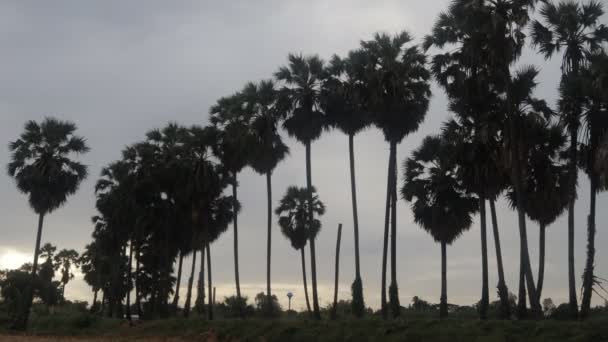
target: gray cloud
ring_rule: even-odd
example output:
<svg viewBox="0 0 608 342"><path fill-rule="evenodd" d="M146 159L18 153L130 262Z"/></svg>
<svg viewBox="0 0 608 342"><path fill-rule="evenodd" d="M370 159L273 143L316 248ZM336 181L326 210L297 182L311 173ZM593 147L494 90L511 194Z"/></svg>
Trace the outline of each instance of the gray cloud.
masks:
<svg viewBox="0 0 608 342"><path fill-rule="evenodd" d="M93 185L102 166L119 157L122 147L142 138L145 131L172 121L187 124L207 124L207 110L217 98L239 89L246 81L267 78L283 63L288 52L317 53L327 59L334 53L343 54L377 31L395 32L407 28L419 39L428 32L436 16L449 1L269 1L235 1L224 3L205 1L117 1L91 2L69 0L48 2L26 1L0 3L0 43L3 61L0 65L0 136L5 143L19 135L24 121L51 115L75 121L93 149L83 160L90 166L91 176L68 204L47 218L43 240L80 250L90 238L94 208ZM318 244L319 276L322 304L330 301L336 226L344 223L340 296L347 297L354 272L352 230L346 137L336 132L325 135L313 145L313 180L328 207ZM388 148L378 130L370 129L355 138L361 233L362 264L367 302L377 307L379 294L384 194ZM412 222L407 204L399 202L398 270L401 299L405 304L415 294L437 302L439 295L439 246ZM241 217L241 278L250 297L264 288L265 256L265 186L263 178L247 169L240 177L240 193L244 206ZM10 179L3 172L0 176L0 254L10 249L20 253L32 253L36 219ZM449 302L464 303L476 302L480 292L479 230L477 225L448 249ZM546 294L558 301L566 300L566 224L563 218L548 229ZM300 259L276 229L273 250L273 280L281 300L288 289L296 293L294 305L302 305ZM515 216L501 200L498 212L508 284L516 292L518 265L518 240ZM442 91L434 87L434 97L424 125L399 146L399 160L403 160L425 135L436 133L448 115ZM291 155L274 174L274 203L290 183L304 184L304 148L290 139ZM234 290L230 231L212 249L218 296L227 295ZM520 63L541 66L539 96L555 104L560 61L548 61L528 50ZM588 184L582 175L576 215L577 275L583 271ZM78 279L67 290L73 298L88 299L89 289ZM608 213L598 210L598 247L608 244L608 238L602 232L602 222L608 221ZM608 274L606 249L597 250L597 273ZM531 257L536 260L537 230L530 224ZM495 265L491 233L489 237L490 266ZM8 150L1 148L0 161L8 162ZM496 284L496 275L492 267L490 285ZM598 208L606 202L606 194L599 197ZM9 262L0 256L0 264Z"/></svg>

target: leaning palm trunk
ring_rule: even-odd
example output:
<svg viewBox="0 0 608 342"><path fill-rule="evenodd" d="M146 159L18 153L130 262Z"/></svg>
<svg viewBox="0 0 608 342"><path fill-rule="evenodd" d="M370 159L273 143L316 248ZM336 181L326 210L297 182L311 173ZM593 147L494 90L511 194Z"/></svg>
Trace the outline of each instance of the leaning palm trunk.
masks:
<svg viewBox="0 0 608 342"><path fill-rule="evenodd" d="M576 318L578 314L578 305L576 291L575 271L574 262L574 214L576 195L577 176L578 171L577 166L577 154L578 132L578 127L574 127L570 129L569 172L569 179L568 190L570 198L568 204L568 270L569 292L569 308L571 317Z"/></svg>
<svg viewBox="0 0 608 342"><path fill-rule="evenodd" d="M234 253L235 275L235 280L237 301L239 304L239 315L242 316L243 312L242 308L240 306L241 300L241 296L239 274L239 269L238 246L238 225L237 220L238 216L237 211L237 205L238 201L237 194L237 186L238 186L236 173L235 172L232 186L233 196L233 207L234 217L233 221L234 229Z"/></svg>
<svg viewBox="0 0 608 342"><path fill-rule="evenodd" d="M520 320L526 319L527 317L526 294L525 279L525 271L523 251L520 249L520 260L519 283L518 299L517 312L517 318Z"/></svg>
<svg viewBox="0 0 608 342"><path fill-rule="evenodd" d="M184 257L183 252L180 251L179 259L178 264L178 271L176 281L175 292L174 294L172 306L173 306L174 310L177 310L178 306L181 283L182 272L183 260Z"/></svg>
<svg viewBox="0 0 608 342"><path fill-rule="evenodd" d="M537 289L537 298L540 303L541 300L544 278L545 256L545 235L546 227L544 223L540 223L539 242L539 266L537 284L536 291Z"/></svg>
<svg viewBox="0 0 608 342"><path fill-rule="evenodd" d="M191 273L188 282L187 292L186 299L184 307L184 317L188 317L190 312L191 306L192 288L195 275L196 265L197 250L195 249L194 249L192 258Z"/></svg>
<svg viewBox="0 0 608 342"><path fill-rule="evenodd" d="M532 314L535 318L539 318L542 311L536 292L536 288L531 269L528 247L526 225L524 205L525 199L523 195L523 190L521 172L521 167L519 159L520 154L519 150L514 159L515 163L514 177L515 189L517 200L518 223L520 234L520 247L521 257L523 260L523 271Z"/></svg>
<svg viewBox="0 0 608 342"><path fill-rule="evenodd" d="M447 295L447 269L446 242L442 241L441 244L441 264L442 262L441 271L441 287L440 308L440 318L446 318L448 314Z"/></svg>
<svg viewBox="0 0 608 342"><path fill-rule="evenodd" d="M208 242L206 243L207 263L208 287L208 295L209 299L208 310L208 318L209 320L213 320L213 308L214 304L213 297L213 291L211 269L211 263L210 246Z"/></svg>
<svg viewBox="0 0 608 342"><path fill-rule="evenodd" d="M30 312L33 300L34 285L37 275L38 258L40 251L40 244L44 218L44 213L40 213L39 216L37 234L35 246L34 257L32 268L31 277L31 281L26 290L25 305L23 311L13 324L13 328L21 330L25 330L27 327Z"/></svg>
<svg viewBox="0 0 608 342"><path fill-rule="evenodd" d="M486 211L485 204L486 206L485 195L482 189L479 194L480 218L481 245L482 273L482 291L481 298L479 306L479 311L480 319L484 320L487 319L487 314L489 303L489 293L488 270L487 238Z"/></svg>
<svg viewBox="0 0 608 342"><path fill-rule="evenodd" d="M339 224L337 236L336 250L335 263L335 275L334 292L333 305L331 313L331 317L334 321L337 317L337 307L338 295L339 273L339 263L340 247L342 227L342 224Z"/></svg>
<svg viewBox="0 0 608 342"><path fill-rule="evenodd" d="M388 308L386 294L386 280L387 266L388 246L389 232L390 212L391 198L392 200L391 181L392 177L393 161L389 153L389 159L387 181L387 188L386 203L385 212L384 231L383 248L382 265L381 294L381 310L383 319L388 319Z"/></svg>
<svg viewBox="0 0 608 342"><path fill-rule="evenodd" d="M495 245L496 256L498 273L498 294L500 299L501 305L501 318L505 319L509 319L511 315L511 310L508 295L508 289L505 280L503 265L501 248L499 232L498 227L495 203L494 199L489 199L490 204L491 216L492 220L493 234Z"/></svg>
<svg viewBox="0 0 608 342"><path fill-rule="evenodd" d="M595 225L596 197L598 185L598 179L593 170L590 179L590 210L588 218L587 247L587 253L586 264L583 276L583 290L581 304L581 310L580 312L581 318L585 318L589 315L591 300L595 278L593 273L594 269L595 241L596 226Z"/></svg>
<svg viewBox="0 0 608 342"><path fill-rule="evenodd" d="M267 314L271 317L273 308L272 302L271 283L271 248L272 226L272 184L271 180L272 176L271 172L266 172L267 190L267 244L267 261L266 259L267 267L266 281L267 283L267 295L266 306Z"/></svg>
<svg viewBox="0 0 608 342"><path fill-rule="evenodd" d="M309 241L310 241L311 263L311 273L313 297L313 313L315 319L320 320L321 318L318 297L317 284L316 261L315 241L315 237L311 235ZM312 223L314 218L313 213L313 201L312 188L311 165L311 149L310 142L306 142L306 166L308 198L309 224L312 228Z"/></svg>
<svg viewBox="0 0 608 342"><path fill-rule="evenodd" d="M355 259L355 279L352 285L352 310L355 317L362 317L364 312L365 307L363 295L362 281L360 273L359 235L358 218L355 172L354 149L354 135L349 133L349 154L351 186L351 194L353 214L354 239Z"/></svg>
<svg viewBox="0 0 608 342"><path fill-rule="evenodd" d="M390 153L392 161L391 176L391 190L392 194L391 199L391 283L389 289L389 299L391 310L393 317L399 317L401 309L400 307L398 291L396 265L397 261L396 254L397 247L396 246L396 240L397 236L396 231L397 220L396 211L397 194L396 187L397 182L396 163L396 157L397 143L391 142Z"/></svg>
<svg viewBox="0 0 608 342"><path fill-rule="evenodd" d="M307 312L312 316L312 313L308 294L307 283L306 267L305 256L305 248L301 248L301 260L302 266L303 282L305 298L307 308Z"/></svg>
<svg viewBox="0 0 608 342"><path fill-rule="evenodd" d="M205 286L204 281L205 259L205 252L206 248L204 243L201 247L201 263L199 272L198 276L197 291L197 297L195 303L195 309L199 314L203 314L205 309Z"/></svg>

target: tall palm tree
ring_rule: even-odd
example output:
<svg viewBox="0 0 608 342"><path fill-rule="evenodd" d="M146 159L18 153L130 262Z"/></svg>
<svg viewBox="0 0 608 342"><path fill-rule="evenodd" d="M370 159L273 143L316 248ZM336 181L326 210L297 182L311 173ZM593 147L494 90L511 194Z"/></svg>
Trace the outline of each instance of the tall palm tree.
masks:
<svg viewBox="0 0 608 342"><path fill-rule="evenodd" d="M497 153L496 148L503 113L495 110L510 76L509 68L521 54L525 40L525 27L529 21L529 11L538 0L505 0L487 1L453 0L448 10L440 15L434 26L431 34L425 40L425 48L435 47L445 51L433 57L433 73L450 98L452 111L459 117L458 121L468 130L473 143L469 152L478 154L473 159L477 166L473 173L477 174L475 187L480 199L480 216L482 255L482 296L480 306L480 317L486 319L489 301L485 207L486 196L492 199L499 193L487 190L489 185L495 186L487 176L491 175L493 156ZM502 308L508 307L508 296L505 285L499 287Z"/></svg>
<svg viewBox="0 0 608 342"><path fill-rule="evenodd" d="M397 174L396 170L397 146L407 135L417 130L424 119L428 108L431 94L429 81L430 73L426 68L426 56L416 46L411 44L412 38L409 33L404 31L393 36L377 33L372 40L361 42L362 47L367 59L365 74L369 93L367 102L368 110L372 113L374 124L383 132L385 139L390 144L390 150L387 186L387 207L385 221L385 246L388 235L388 224L390 211L391 231L391 284L389 290L390 305L393 316L400 316L400 310L396 270L396 230ZM386 299L385 295L386 287L385 273L386 267L386 257L383 257L382 313L385 318L387 316ZM386 247L383 254L386 255Z"/></svg>
<svg viewBox="0 0 608 342"><path fill-rule="evenodd" d="M538 300L540 301L544 282L545 244L546 227L553 223L566 209L568 202L568 179L567 168L560 161L560 155L566 145L566 138L560 125L551 125L543 120L536 119L527 120L525 136L528 142L527 155L529 169L523 181L525 190L525 212L533 221L538 222L540 230L539 237L539 266L536 290ZM517 207L517 196L513 186L507 195L513 207ZM518 315L521 317L524 313L525 307L525 298L523 298Z"/></svg>
<svg viewBox="0 0 608 342"><path fill-rule="evenodd" d="M590 66L581 72L581 78L582 84L575 82L574 86L581 86L584 96L582 119L583 139L581 146L581 164L590 181L590 210L588 218L587 254L585 270L583 274L583 287L580 313L582 318L586 318L589 314L593 287L596 282L594 274L595 244L596 222L595 224L596 200L597 193L602 190L606 190L608 183L602 181L601 174L597 172L597 162L596 158L601 147L602 140L608 131L608 98L606 94L608 87L608 55L601 53L590 57ZM578 93L574 89L574 94Z"/></svg>
<svg viewBox="0 0 608 342"><path fill-rule="evenodd" d="M251 117L244 107L242 94L238 93L231 96L219 99L215 105L211 107L210 112L211 116L210 121L214 128L216 144L212 147L214 152L226 169L231 173L232 197L235 201L233 211L237 213L237 200L238 174L249 162L248 158L252 144L251 145L250 123ZM236 292L238 303L241 303L241 297L238 255L238 215L233 216L235 278ZM242 307L239 312L242 314Z"/></svg>
<svg viewBox="0 0 608 342"><path fill-rule="evenodd" d="M283 234L290 242L293 248L301 252L302 269L304 290L307 308L309 313L311 312L308 296L305 257L305 247L307 242L315 239L321 228L321 223L319 219L313 218L312 225L309 216L311 210L315 216L322 216L325 212L325 207L316 194L316 189L312 187L313 197L312 204L314 205L310 208L309 188L300 188L293 186L289 186L279 205L275 210L276 215L279 216L279 225Z"/></svg>
<svg viewBox="0 0 608 342"><path fill-rule="evenodd" d="M60 207L66 202L68 197L76 192L80 184L87 176L87 167L72 158L76 155L84 154L89 151L85 139L75 134L76 126L73 122L62 121L52 118L46 118L40 123L29 121L25 124L24 131L18 139L10 143L11 160L7 167L8 174L15 179L18 189L23 193L28 195L29 204L39 217L34 253L34 259L32 269L32 282L26 296L26 300L23 314L15 323L14 327L20 329L26 329L33 297L32 288L36 275L44 217Z"/></svg>
<svg viewBox="0 0 608 342"><path fill-rule="evenodd" d="M565 0L556 5L551 1L545 1L540 11L543 22L534 21L531 28L532 42L547 59L563 49L562 67L563 82L568 82L565 77L576 78L586 64L589 54L602 50L602 44L608 41L608 27L602 24L600 19L604 13L601 2L592 0L584 4ZM574 262L574 231L575 227L574 214L578 173L578 149L580 122L580 118L582 111L582 104L579 99L575 97L566 102L560 109L561 120L568 130L570 139L569 158L569 170L570 176L569 189L570 199L568 207L568 269L569 291L569 306L571 315L576 318L578 311ZM585 280L584 288L589 289L591 284Z"/></svg>
<svg viewBox="0 0 608 342"><path fill-rule="evenodd" d="M535 122L547 119L553 114L544 101L533 97L533 92L537 85L536 80L539 71L534 67L528 66L520 69L513 75L507 87L502 104L503 111L506 115L505 128L503 134L503 166L508 170L516 198L516 204L520 233L520 245L522 273L525 277L529 300L534 315L538 316L541 312L540 302L538 298L530 264L526 227L525 210L528 200L526 196L527 190L527 185L525 177L531 171L529 152L533 145L528 133Z"/></svg>
<svg viewBox="0 0 608 342"><path fill-rule="evenodd" d="M405 168L405 179L401 192L404 199L410 202L415 221L434 238L437 242L441 243L442 267L440 314L441 318L447 317L447 268L446 245L452 244L463 232L469 229L472 224L472 217L478 209L478 200L467 192L457 172L458 165L454 161L454 144L440 137L432 136L424 139L421 145L404 164Z"/></svg>
<svg viewBox="0 0 608 342"><path fill-rule="evenodd" d="M326 123L325 116L320 107L320 95L324 78L324 62L317 55L307 56L288 54L288 65L280 68L275 74L276 79L285 84L280 91L279 107L285 116L283 127L291 137L295 137L298 141L305 145L306 153L306 178L308 193L309 222L311 226L314 219L313 206L313 194L311 164L311 143L319 138ZM321 318L318 298L315 242L312 236L310 238L311 268L314 318L318 320Z"/></svg>
<svg viewBox="0 0 608 342"><path fill-rule="evenodd" d="M364 72L366 64L366 53L362 50L356 50L349 53L347 58L343 59L334 54L326 69L328 76L322 91L322 102L328 121L328 125L336 128L348 136L349 148L349 157L354 236L355 262L355 279L352 285L352 306L354 315L361 318L364 313L365 307L363 295L363 287L360 270L359 237L359 231L355 174L354 140L354 136L372 124L370 113L365 108L366 86Z"/></svg>
<svg viewBox="0 0 608 342"><path fill-rule="evenodd" d="M183 188L190 207L190 217L195 230L194 241L200 245L201 257L201 264L204 262L204 255L207 254L207 266L209 293L208 317L213 320L213 312L211 292L212 287L211 274L210 246L220 235L226 231L230 222L234 219L240 207L239 203L231 196L225 196L223 192L229 184L234 184L232 174L226 166L212 161L210 153L214 146L217 135L216 128L210 127L201 128L193 125L189 130L184 146L187 152L185 156L189 170L184 177L186 182L189 186ZM201 312L203 303L199 300L203 298L204 287L201 282L202 275L199 275L197 306ZM191 293L190 282L188 293ZM201 265L201 274L204 266Z"/></svg>
<svg viewBox="0 0 608 342"><path fill-rule="evenodd" d="M281 115L278 111L278 93L272 80L266 80L256 84L248 83L243 91L247 109L252 117L251 124L253 147L250 159L250 165L257 173L265 175L267 187L267 267L266 277L267 287L266 291L267 299L267 310L270 318L272 314L271 271L272 204L272 174L277 165L288 155L289 149L282 139L278 130L278 122Z"/></svg>

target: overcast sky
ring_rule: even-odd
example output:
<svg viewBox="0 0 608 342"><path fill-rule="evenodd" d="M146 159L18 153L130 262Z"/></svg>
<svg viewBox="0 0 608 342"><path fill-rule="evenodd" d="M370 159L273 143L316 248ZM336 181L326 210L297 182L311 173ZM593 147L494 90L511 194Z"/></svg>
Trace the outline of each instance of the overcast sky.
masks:
<svg viewBox="0 0 608 342"><path fill-rule="evenodd" d="M101 1L19 1L0 2L0 145L0 164L9 162L8 142L17 138L26 120L40 120L47 116L74 121L92 149L82 159L90 167L90 176L66 205L46 218L42 241L81 251L94 229L89 218L95 214L93 186L103 166L118 158L123 147L143 138L145 132L173 121L186 125L208 123L208 108L220 97L240 89L245 82L266 79L284 63L289 52L316 54L327 60L334 53L342 55L378 31L393 33L406 29L418 40L428 33L438 13L447 6L448 0L320 1L147 1L123 0ZM317 244L320 303L325 306L332 298L335 239L338 223L344 223L339 298L348 299L354 274L354 262L347 137L337 132L326 133L312 147L312 178L327 209ZM389 149L378 129L370 129L355 138L363 284L366 304L378 307L386 173ZM438 303L440 292L440 248L430 236L413 223L408 205L400 200L398 210L398 271L401 303L407 305L414 294ZM251 297L265 289L266 199L265 179L246 168L240 176L240 198L243 208L239 218L242 291ZM0 173L0 269L18 266L32 257L37 219L5 171ZM480 299L481 283L480 236L477 218L474 227L448 248L448 298L451 303L472 304ZM295 307L304 305L299 254L291 248L275 224L273 244L273 289L285 307L287 291L293 291ZM559 303L567 299L566 216L548 228L544 295ZM519 253L516 215L500 200L498 215L508 289L517 294ZM437 133L448 115L444 93L434 85L430 109L420 130L406 138L398 149L399 165L419 144L424 136ZM302 146L288 139L292 154L276 170L273 180L274 207L289 185L305 185L305 160ZM212 248L213 271L219 299L234 292L231 229ZM549 62L527 50L520 64L534 64L541 68L537 95L555 106L559 73L559 56ZM576 280L580 288L584 262L589 190L585 176L581 174L579 198L576 207ZM602 194L598 197L596 275L607 277L608 238L605 229L607 196ZM68 298L90 301L92 293L79 276L67 288ZM488 231L491 300L495 299L497 279L492 229ZM529 243L535 275L537 267L538 228L529 222ZM189 258L183 268L189 270Z"/></svg>

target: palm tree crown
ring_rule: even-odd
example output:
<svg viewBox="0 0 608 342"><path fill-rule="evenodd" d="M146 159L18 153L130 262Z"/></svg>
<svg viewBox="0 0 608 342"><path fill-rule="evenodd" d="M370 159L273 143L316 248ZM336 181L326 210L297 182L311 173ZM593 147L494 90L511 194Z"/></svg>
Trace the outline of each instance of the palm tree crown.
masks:
<svg viewBox="0 0 608 342"><path fill-rule="evenodd" d="M87 153L89 149L84 138L75 135L76 125L70 122L62 121L51 118L47 118L40 123L29 121L25 124L25 130L17 140L9 144L9 148L12 153L7 169L10 176L15 178L19 190L29 195L29 203L35 212L41 214L49 213L58 208L66 202L68 196L76 192L80 184L87 176L87 167L79 162L70 159L73 155Z"/></svg>

